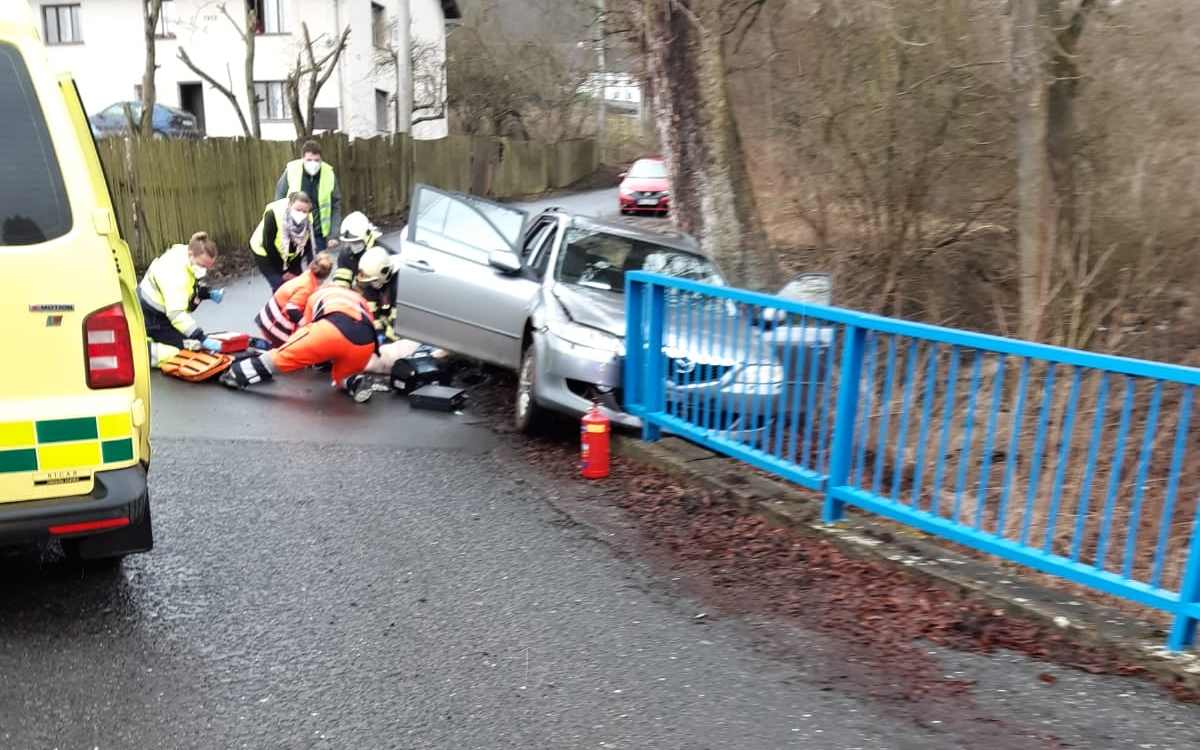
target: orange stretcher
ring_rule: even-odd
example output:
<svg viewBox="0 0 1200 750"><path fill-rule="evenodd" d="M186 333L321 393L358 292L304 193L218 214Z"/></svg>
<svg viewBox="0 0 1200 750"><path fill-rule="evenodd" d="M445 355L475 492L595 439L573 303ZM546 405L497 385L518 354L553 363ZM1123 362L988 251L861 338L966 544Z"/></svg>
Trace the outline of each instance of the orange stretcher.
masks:
<svg viewBox="0 0 1200 750"><path fill-rule="evenodd" d="M171 358L161 363L160 370L166 375L174 377L191 382L201 382L211 379L227 369L232 365L234 358L225 354L218 354L206 351L194 351L182 350Z"/></svg>

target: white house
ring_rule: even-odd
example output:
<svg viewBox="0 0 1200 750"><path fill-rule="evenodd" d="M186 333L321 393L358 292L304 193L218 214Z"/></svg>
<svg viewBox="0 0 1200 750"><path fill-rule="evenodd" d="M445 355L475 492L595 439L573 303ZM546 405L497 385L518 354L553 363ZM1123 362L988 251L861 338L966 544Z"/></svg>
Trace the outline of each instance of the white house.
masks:
<svg viewBox="0 0 1200 750"><path fill-rule="evenodd" d="M339 130L357 138L408 130L417 138L445 137L445 40L448 24L461 19L456 0L164 0L158 28L156 89L158 102L196 113L209 136L243 135L236 111L224 95L204 81L177 57L183 48L196 66L235 93L242 108L246 108L245 49L241 34L248 6L254 7L258 19L253 71L263 139L295 139L283 85L303 46L301 24L307 24L318 57L347 26L351 30L346 51L316 99L318 130ZM89 115L116 103L139 99L145 60L142 0L30 0L52 63L74 75ZM402 114L412 101L411 119Z"/></svg>

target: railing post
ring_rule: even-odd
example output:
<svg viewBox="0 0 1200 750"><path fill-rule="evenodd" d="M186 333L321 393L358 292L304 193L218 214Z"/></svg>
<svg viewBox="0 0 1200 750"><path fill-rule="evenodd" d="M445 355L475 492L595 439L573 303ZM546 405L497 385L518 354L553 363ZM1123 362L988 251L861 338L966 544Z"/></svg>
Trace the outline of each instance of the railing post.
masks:
<svg viewBox="0 0 1200 750"><path fill-rule="evenodd" d="M844 514L844 503L832 496L833 489L846 483L852 461L857 407L859 399L860 379L866 330L861 327L846 325L838 386L838 396L830 455L829 472L825 488L826 494L822 516L824 522L833 523L841 520Z"/></svg>
<svg viewBox="0 0 1200 750"><path fill-rule="evenodd" d="M642 368L643 380L641 387L644 410L642 415L643 425L643 440L650 442L658 441L661 437L661 428L650 421L650 417L664 411L665 397L665 375L662 349L664 328L666 288L659 284L652 282L649 286L649 301L648 318L646 322L647 338L645 352L646 359Z"/></svg>
<svg viewBox="0 0 1200 750"><path fill-rule="evenodd" d="M1179 596L1181 605L1186 605L1200 603L1200 507L1198 507L1193 525L1188 555ZM1168 637L1167 646L1170 651L1180 651L1194 644L1199 621L1194 617L1184 613L1177 613Z"/></svg>
<svg viewBox="0 0 1200 750"><path fill-rule="evenodd" d="M639 416L645 404L642 389L645 361L645 345L644 330L646 289L647 285L644 281L626 278L626 348L624 366L622 375L625 411Z"/></svg>

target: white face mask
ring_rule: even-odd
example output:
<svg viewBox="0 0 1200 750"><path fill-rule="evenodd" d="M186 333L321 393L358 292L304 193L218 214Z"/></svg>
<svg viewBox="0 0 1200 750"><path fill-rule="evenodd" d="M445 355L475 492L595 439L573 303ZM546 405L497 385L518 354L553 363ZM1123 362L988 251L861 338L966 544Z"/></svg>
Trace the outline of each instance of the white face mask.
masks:
<svg viewBox="0 0 1200 750"><path fill-rule="evenodd" d="M289 213L293 222L298 223L304 222L308 216L307 212L297 209L292 209Z"/></svg>
<svg viewBox="0 0 1200 750"><path fill-rule="evenodd" d="M192 263L191 267L194 277L199 280L204 278L207 274L208 269L206 267Z"/></svg>
<svg viewBox="0 0 1200 750"><path fill-rule="evenodd" d="M305 159L303 165L304 170L311 176L316 176L321 168L321 160L311 160Z"/></svg>

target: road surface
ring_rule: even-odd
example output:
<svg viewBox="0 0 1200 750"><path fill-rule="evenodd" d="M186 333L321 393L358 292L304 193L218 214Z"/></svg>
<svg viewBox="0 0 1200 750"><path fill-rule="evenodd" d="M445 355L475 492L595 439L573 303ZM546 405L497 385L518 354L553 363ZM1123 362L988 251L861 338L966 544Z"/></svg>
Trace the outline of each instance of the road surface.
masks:
<svg viewBox="0 0 1200 750"><path fill-rule="evenodd" d="M1014 656L942 655L947 673L978 681L969 701L946 705L944 722L828 684L824 666L837 643L782 624L710 613L653 565L613 550L604 533L562 512L590 500L585 485L539 475L477 417L416 412L387 397L359 406L330 391L321 375L309 372L247 394L154 377L154 457L151 475L157 548L110 573L81 573L45 550L9 550L0 560L0 736L1 748L567 748L692 749L1041 747L1046 746L1181 748L1200 746L1198 711L1171 702L1150 685L1058 669L1055 690L1041 692L1033 674L1049 669ZM256 276L230 286L224 304L198 312L204 325L246 329L267 288ZM616 201L612 190L550 201L605 214ZM792 641L785 656L766 646L767 631Z"/></svg>

